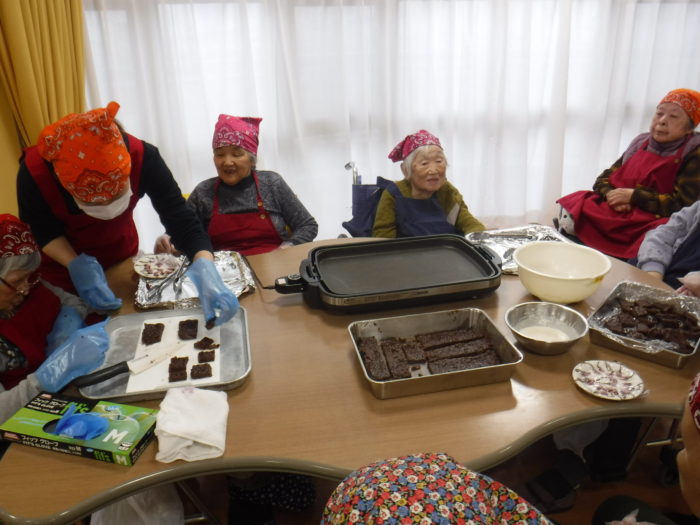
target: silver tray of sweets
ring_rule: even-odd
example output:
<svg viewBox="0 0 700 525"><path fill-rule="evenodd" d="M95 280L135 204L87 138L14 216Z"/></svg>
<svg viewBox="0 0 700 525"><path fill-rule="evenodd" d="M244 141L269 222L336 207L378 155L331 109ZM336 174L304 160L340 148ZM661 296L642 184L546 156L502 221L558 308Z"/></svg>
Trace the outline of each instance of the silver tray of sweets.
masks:
<svg viewBox="0 0 700 525"><path fill-rule="evenodd" d="M468 233L465 238L475 245L483 245L489 248L499 255L502 261L501 270L503 274L517 275L517 266L512 256L516 248L534 241L553 241L572 242L552 227L536 224L529 224L524 226Z"/></svg>
<svg viewBox="0 0 700 525"><path fill-rule="evenodd" d="M700 298L680 295L674 292L629 281L622 281L612 290L601 305L588 319L590 342L673 368L682 368L689 359L698 352L700 344ZM656 313L648 314L647 304L651 306L652 312L661 311L661 319ZM679 315L679 324L674 324L672 315ZM663 316L664 309L671 316Z"/></svg>
<svg viewBox="0 0 700 525"><path fill-rule="evenodd" d="M504 337L483 309L465 308L445 311L357 321L350 324L348 328L360 366L373 394L378 398L385 399L492 383L509 380L515 370L515 366L523 360L523 354ZM372 343L373 337L383 352L390 346L401 345L405 356L409 355L407 366L410 377L378 379L369 371L374 367L366 365L363 355L367 355L366 342ZM471 332L472 336L460 334L458 338L444 344L435 342L434 333L455 331ZM488 342L488 359L482 352L474 346ZM451 366L443 366L447 361L438 357L436 351L441 353L443 358L456 359L450 363L456 367L450 371ZM417 345L427 355L425 360L413 353ZM497 356L499 362L492 362L492 353ZM479 359L478 364L468 363L473 359ZM460 370L459 366L474 366ZM457 347L466 344L467 349Z"/></svg>
<svg viewBox="0 0 700 525"><path fill-rule="evenodd" d="M109 337L109 346L102 368L135 358L144 347L141 339L144 323L163 323L162 345L172 345L174 351L172 355L139 374L125 373L96 384L79 388L80 395L90 399L122 401L132 401L162 398L169 388L189 385L204 388L219 390L229 390L240 386L247 378L252 369L246 310L241 306L233 318L219 327L206 328L201 308L182 310L165 310L124 315L111 318L105 327ZM206 336L219 346L214 349L215 357L211 363L212 377L172 381L169 373L170 357L189 357L187 369L191 371L191 367L198 363L197 356L198 350L192 346ZM177 331L179 320L198 320L196 338L186 341L180 340Z"/></svg>
<svg viewBox="0 0 700 525"><path fill-rule="evenodd" d="M148 278L140 275L135 297L135 306L140 310L159 309L187 309L199 306L198 293L194 284L185 274L180 286L174 286L172 282L167 282L165 286L161 286L161 292L155 295L149 292L162 284L164 280L172 281L169 277L161 278ZM255 283L251 269L245 260L237 251L218 251L214 253L216 267L225 285L238 296L255 289ZM175 257L177 266L188 262L186 256Z"/></svg>

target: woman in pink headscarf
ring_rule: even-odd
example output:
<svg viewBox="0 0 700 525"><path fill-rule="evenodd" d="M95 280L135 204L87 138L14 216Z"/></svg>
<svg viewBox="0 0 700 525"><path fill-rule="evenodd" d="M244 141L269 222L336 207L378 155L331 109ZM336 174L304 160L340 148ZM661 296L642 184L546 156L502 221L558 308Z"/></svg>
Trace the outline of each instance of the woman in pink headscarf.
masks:
<svg viewBox="0 0 700 525"><path fill-rule="evenodd" d="M264 253L280 248L312 241L317 236L318 224L278 173L256 170L260 118L238 117L221 114L216 124L212 144L215 165L218 176L199 183L188 199L188 204L194 211L208 232L215 250L234 250L246 255ZM172 253L176 251L166 234L156 240L155 253Z"/></svg>
<svg viewBox="0 0 700 525"><path fill-rule="evenodd" d="M409 135L395 147L388 157L394 162L402 161L400 166L404 176L404 180L389 184L383 192L378 204L372 233L374 237L394 238L447 233L464 234L485 229L484 225L471 215L459 191L446 180L447 161L439 139L427 131L421 130L416 133Z"/></svg>

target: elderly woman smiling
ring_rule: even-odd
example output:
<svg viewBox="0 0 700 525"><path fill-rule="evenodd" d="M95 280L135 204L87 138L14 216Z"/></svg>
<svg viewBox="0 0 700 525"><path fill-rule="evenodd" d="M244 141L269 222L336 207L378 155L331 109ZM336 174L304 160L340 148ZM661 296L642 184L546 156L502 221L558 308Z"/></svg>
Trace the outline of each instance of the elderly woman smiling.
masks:
<svg viewBox="0 0 700 525"><path fill-rule="evenodd" d="M400 166L405 179L388 185L381 197L378 205L373 228L373 236L389 238L449 233L464 234L485 229L484 225L471 215L459 191L446 180L447 160L438 138L423 129L416 133L409 135L392 150L388 157L395 162L402 161Z"/></svg>
<svg viewBox="0 0 700 525"><path fill-rule="evenodd" d="M215 250L234 250L246 255L253 255L311 241L317 236L318 224L280 175L274 172L256 170L260 118L232 116L221 114L216 122L212 143L214 163L218 176L199 183L189 197L187 203L194 211L208 232ZM166 235L156 241L155 252L175 252Z"/></svg>

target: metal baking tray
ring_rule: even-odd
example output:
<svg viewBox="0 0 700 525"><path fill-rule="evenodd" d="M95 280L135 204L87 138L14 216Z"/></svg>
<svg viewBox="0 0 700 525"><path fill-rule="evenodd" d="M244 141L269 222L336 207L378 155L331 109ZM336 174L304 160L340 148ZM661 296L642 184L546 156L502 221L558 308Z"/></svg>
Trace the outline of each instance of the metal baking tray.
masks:
<svg viewBox="0 0 700 525"><path fill-rule="evenodd" d="M219 382L202 386L206 388L218 390L229 390L241 385L245 381L251 370L251 358L247 322L247 313L241 306L235 316L220 327L220 347L218 351L220 362L220 375ZM203 317L201 309L167 310L139 313L113 317L106 326L110 341L103 368L132 358L137 348L144 321L153 322L171 317L186 316L199 319L203 325ZM159 385L151 389L137 392L127 392L129 374L122 374L97 384L79 388L80 394L89 399L110 399L116 401L132 401L162 398L170 386L184 386L190 383L185 381L164 385ZM164 364L167 370L168 359Z"/></svg>
<svg viewBox="0 0 700 525"><path fill-rule="evenodd" d="M523 355L498 329L490 318L483 310L474 308L465 308L452 310L352 322L348 328L360 365L373 393L377 398L385 399L492 383L509 380L515 370L515 366L523 360ZM357 344L358 338L375 337L379 340L390 338L406 338L431 332L471 328L482 330L488 336L501 360L502 364L466 370L382 381L373 380L367 372Z"/></svg>
<svg viewBox="0 0 700 525"><path fill-rule="evenodd" d="M688 354L680 353L674 350L675 345L659 340L650 340L644 341L617 334L603 326L606 321L620 313L619 307L614 303L617 298L632 300L644 299L654 303L664 303L673 304L679 310L690 314L700 322L698 315L700 311L700 298L678 295L672 291L668 291L634 282L624 281L618 284L610 293L599 308L589 318L589 339L593 343L667 366L674 368L682 368L691 357L696 354L700 345L700 338L695 344L692 352Z"/></svg>

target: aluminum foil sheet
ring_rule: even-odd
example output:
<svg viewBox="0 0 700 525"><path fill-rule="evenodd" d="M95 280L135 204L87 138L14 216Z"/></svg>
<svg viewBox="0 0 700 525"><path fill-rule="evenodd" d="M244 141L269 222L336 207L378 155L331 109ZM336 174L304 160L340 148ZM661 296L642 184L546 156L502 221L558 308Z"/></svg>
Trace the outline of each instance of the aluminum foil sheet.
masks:
<svg viewBox="0 0 700 525"><path fill-rule="evenodd" d="M137 308L145 310L150 309L186 309L193 308L199 305L198 293L195 286L186 275L182 281L182 286L178 291L171 281L163 286L160 294L153 297L150 291L168 278L161 279L139 278L135 299L135 304ZM226 286L238 296L255 289L255 284L252 272L246 261L238 252L230 251L218 251L214 253L216 266ZM185 255L179 257L179 263L187 262Z"/></svg>
<svg viewBox="0 0 700 525"><path fill-rule="evenodd" d="M590 337L592 342L648 360L676 368L681 368L689 358L696 354L700 345L700 339L694 341L692 353L679 353L677 343L656 339L650 340L636 339L618 334L610 330L605 326L606 322L620 315L621 311L616 299L621 298L631 301L645 300L655 304L666 304L673 305L675 310L689 315L700 323L700 298L680 295L672 291L668 291L634 282L623 281L614 288L602 304L589 318Z"/></svg>
<svg viewBox="0 0 700 525"><path fill-rule="evenodd" d="M512 254L519 247L525 244L536 241L555 241L572 242L552 227L536 224L529 224L524 226L470 233L466 235L466 239L474 244L486 246L498 254L502 261L502 274L508 274L517 275L517 265L513 259Z"/></svg>

